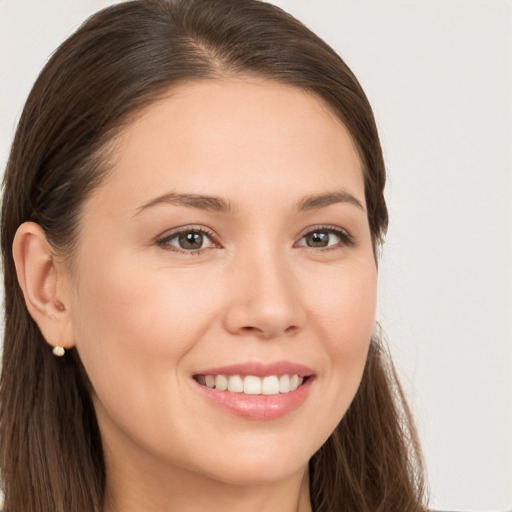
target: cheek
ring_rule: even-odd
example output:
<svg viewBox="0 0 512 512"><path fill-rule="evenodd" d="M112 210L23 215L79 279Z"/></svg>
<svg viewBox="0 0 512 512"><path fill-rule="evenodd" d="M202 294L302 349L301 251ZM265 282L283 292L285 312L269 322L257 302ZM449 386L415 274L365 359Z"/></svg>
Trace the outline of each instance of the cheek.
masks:
<svg viewBox="0 0 512 512"><path fill-rule="evenodd" d="M348 408L359 386L364 368L372 335L374 330L377 292L377 274L374 265L368 264L342 268L328 280L322 290L317 289L316 293L309 295L314 304L314 321L324 348L326 375L329 381L329 392L325 397L326 403L332 407L331 427L334 428Z"/></svg>
<svg viewBox="0 0 512 512"><path fill-rule="evenodd" d="M310 294L315 319L318 323L318 327L323 331L323 337L334 364L350 364L352 355L358 359L362 350L364 352L373 332L375 321L377 290L377 273L374 265L369 264L353 265L341 268L325 279L325 286L316 288L315 294Z"/></svg>
<svg viewBox="0 0 512 512"><path fill-rule="evenodd" d="M134 262L133 258L124 259L118 256L109 264L109 259L104 259L101 268L85 267L81 268L81 278L74 318L77 348L97 393L108 379L109 391L114 386L144 387L155 380L156 375L173 373L173 369L201 337L210 324L211 320L214 290L195 286L186 272L176 275L164 270Z"/></svg>

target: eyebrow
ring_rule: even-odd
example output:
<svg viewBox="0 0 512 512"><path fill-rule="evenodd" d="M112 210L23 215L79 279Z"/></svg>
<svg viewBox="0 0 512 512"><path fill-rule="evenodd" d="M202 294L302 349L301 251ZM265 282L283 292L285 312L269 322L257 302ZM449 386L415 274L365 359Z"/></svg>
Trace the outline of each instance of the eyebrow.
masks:
<svg viewBox="0 0 512 512"><path fill-rule="evenodd" d="M344 190L340 190L333 192L313 195L305 197L299 204L299 211L307 211L324 208L337 203L347 203L352 205L365 212L365 208L361 202L352 194Z"/></svg>
<svg viewBox="0 0 512 512"><path fill-rule="evenodd" d="M170 192L154 198L137 209L135 215L147 209L160 204L167 204L194 208L219 213L235 213L236 209L233 204L218 196L211 196L196 194L185 194ZM307 196L300 201L298 205L298 211L303 212L324 208L334 204L343 203L350 204L365 212L365 209L361 202L352 194L343 190L338 191Z"/></svg>
<svg viewBox="0 0 512 512"><path fill-rule="evenodd" d="M159 204L167 204L194 208L219 213L234 213L235 209L231 203L217 196L208 196L196 194L181 194L170 192L153 199L137 209L136 214L137 214L146 209Z"/></svg>

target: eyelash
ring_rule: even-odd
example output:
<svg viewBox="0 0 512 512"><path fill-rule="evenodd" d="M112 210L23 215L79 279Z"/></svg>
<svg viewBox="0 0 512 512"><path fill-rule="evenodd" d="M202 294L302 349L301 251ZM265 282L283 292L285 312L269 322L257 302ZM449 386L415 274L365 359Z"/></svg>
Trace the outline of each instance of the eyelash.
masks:
<svg viewBox="0 0 512 512"><path fill-rule="evenodd" d="M187 250L170 244L171 240L175 239L180 235L190 233L197 233L207 237L211 242L213 247L217 248L221 247L217 240L214 232L203 227L197 226L186 226L178 228L170 233L167 233L156 241L157 245L165 249L188 255L198 255L205 250L211 247L205 248Z"/></svg>
<svg viewBox="0 0 512 512"><path fill-rule="evenodd" d="M300 235L299 242L308 235L313 233L326 232L329 234L334 234L339 237L341 242L330 246L317 248L300 245L298 246L318 251L322 251L338 249L344 247L351 247L355 245L355 241L353 237L345 230L339 227L330 225L321 225L317 226L309 227Z"/></svg>
<svg viewBox="0 0 512 512"><path fill-rule="evenodd" d="M201 226L185 226L177 229L157 239L156 244L166 250L170 250L187 255L199 255L204 251L211 248L220 248L221 246L217 240L214 232ZM316 251L323 251L337 249L341 247L350 247L356 244L353 237L345 230L335 226L325 225L310 227L299 236L299 241L303 240L307 235L324 232L338 236L341 242L331 246L321 247L311 247L304 245L299 245L297 241L293 246L312 249ZM209 239L212 245L205 248L187 250L170 244L169 242L186 233L196 233L205 236Z"/></svg>

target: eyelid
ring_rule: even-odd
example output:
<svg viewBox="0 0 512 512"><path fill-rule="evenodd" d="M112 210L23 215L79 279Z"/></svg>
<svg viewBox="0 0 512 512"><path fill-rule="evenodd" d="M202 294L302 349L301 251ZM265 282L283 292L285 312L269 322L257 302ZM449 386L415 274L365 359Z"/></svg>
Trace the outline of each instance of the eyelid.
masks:
<svg viewBox="0 0 512 512"><path fill-rule="evenodd" d="M183 225L164 232L156 238L155 243L163 248L184 254L191 255L198 254L211 248L220 248L222 247L215 232L209 228L202 225ZM311 249L322 251L348 246L354 245L355 241L352 235L345 229L339 226L333 225L312 225L304 229L298 236L294 246L305 247ZM185 250L168 243L169 240L184 232L190 232L192 231L199 232L207 237L213 246L204 248L192 250ZM314 248L298 244L305 236L316 231L327 231L335 234L342 239L340 243L330 246Z"/></svg>
<svg viewBox="0 0 512 512"><path fill-rule="evenodd" d="M314 225L308 227L301 232L298 236L295 245L307 235L313 232L318 231L329 231L335 234L341 238L342 242L341 246L352 246L355 244L355 240L353 236L345 229L339 226L333 225ZM323 251L340 247L339 245L335 245L322 248L318 248L303 246L298 247L306 247L310 249L319 250Z"/></svg>
<svg viewBox="0 0 512 512"><path fill-rule="evenodd" d="M212 247L200 248L202 249L188 250L182 249L178 247L167 243L171 239L184 232L190 232L192 231L200 233L207 236L214 248L220 248L221 246L214 231L202 225L185 225L183 226L179 226L165 232L157 237L155 241L156 245L160 246L160 247L180 253L189 255L198 254L201 252L211 248Z"/></svg>

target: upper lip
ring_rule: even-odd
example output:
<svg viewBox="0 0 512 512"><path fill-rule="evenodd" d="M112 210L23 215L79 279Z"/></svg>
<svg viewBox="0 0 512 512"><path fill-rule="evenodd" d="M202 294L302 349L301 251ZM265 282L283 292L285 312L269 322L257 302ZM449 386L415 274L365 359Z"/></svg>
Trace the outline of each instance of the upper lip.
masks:
<svg viewBox="0 0 512 512"><path fill-rule="evenodd" d="M233 364L225 366L209 368L196 372L196 375L251 375L259 377L264 377L274 375L286 375L284 374L297 375L300 377L306 377L314 375L314 370L304 365L288 361L278 361L269 363L265 363L254 361L249 362Z"/></svg>

